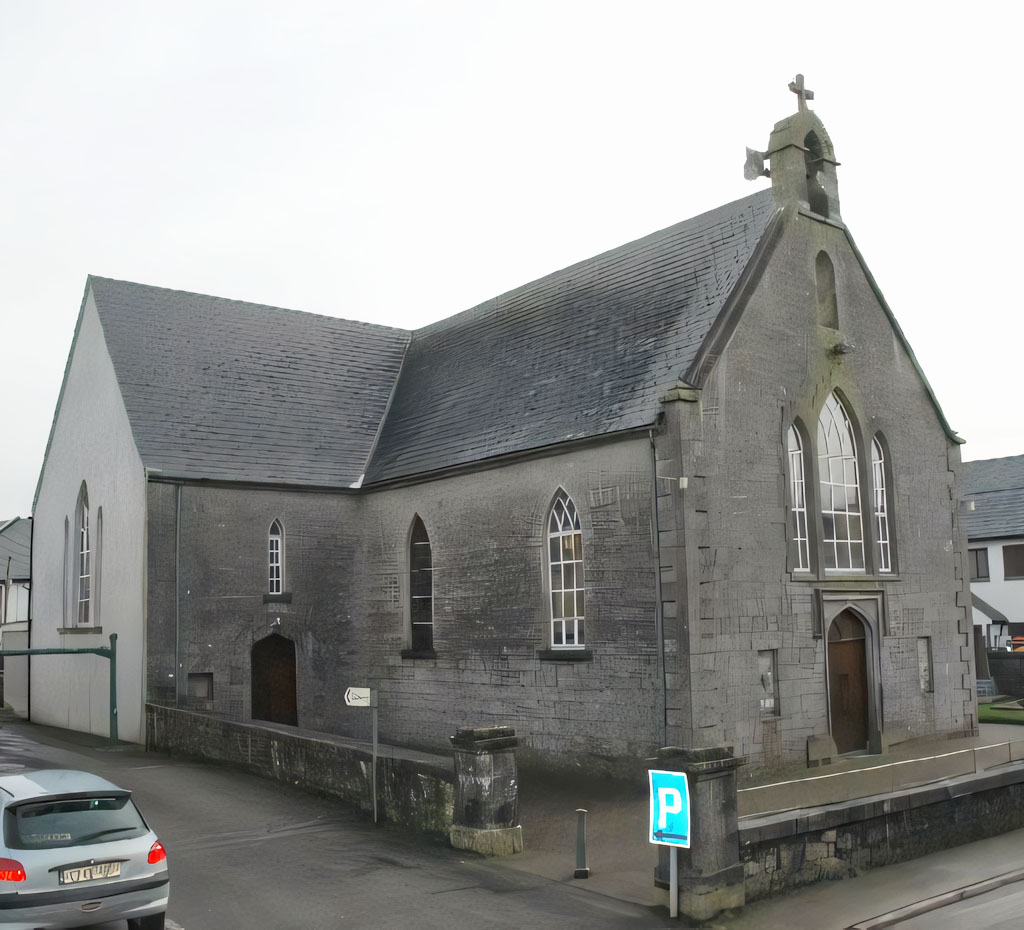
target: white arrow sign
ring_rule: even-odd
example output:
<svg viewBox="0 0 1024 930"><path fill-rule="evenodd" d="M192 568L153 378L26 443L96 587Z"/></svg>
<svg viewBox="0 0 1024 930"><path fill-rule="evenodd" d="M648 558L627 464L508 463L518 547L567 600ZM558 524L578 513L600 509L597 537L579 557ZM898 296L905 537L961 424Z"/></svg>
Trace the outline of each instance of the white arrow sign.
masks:
<svg viewBox="0 0 1024 930"><path fill-rule="evenodd" d="M361 688L349 687L346 691L344 697L346 705L351 706L356 706L367 707L371 706L371 688Z"/></svg>

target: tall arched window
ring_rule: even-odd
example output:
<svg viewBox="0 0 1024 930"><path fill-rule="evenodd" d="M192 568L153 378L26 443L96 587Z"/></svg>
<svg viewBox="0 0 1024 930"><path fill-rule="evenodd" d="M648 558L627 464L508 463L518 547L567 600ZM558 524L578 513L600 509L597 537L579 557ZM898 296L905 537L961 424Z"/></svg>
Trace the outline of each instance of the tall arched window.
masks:
<svg viewBox="0 0 1024 930"><path fill-rule="evenodd" d="M788 432L788 448L790 491L790 537L792 548L792 567L794 571L809 571L810 567L804 456L803 442L797 429L792 425Z"/></svg>
<svg viewBox="0 0 1024 930"><path fill-rule="evenodd" d="M76 565L75 595L76 605L76 626L89 626L93 625L92 596L92 553L90 533L88 492L84 481L81 486L77 503L75 523Z"/></svg>
<svg viewBox="0 0 1024 930"><path fill-rule="evenodd" d="M837 395L832 392L823 406L818 422L818 463L823 531L822 536L825 569L835 571L864 571L863 535L855 438L848 415Z"/></svg>
<svg viewBox="0 0 1024 930"><path fill-rule="evenodd" d="M887 492L884 449L877 436L872 441L873 516L878 572L892 572L891 548L889 529Z"/></svg>
<svg viewBox="0 0 1024 930"><path fill-rule="evenodd" d="M271 525L268 536L268 593L273 595L282 594L284 590L283 580L284 560L284 534L283 527L279 520L275 519Z"/></svg>
<svg viewBox="0 0 1024 930"><path fill-rule="evenodd" d="M411 647L414 652L429 652L433 650L433 596L432 553L428 535L422 519L417 515L414 519L410 539L409 565L410 569L410 609Z"/></svg>
<svg viewBox="0 0 1024 930"><path fill-rule="evenodd" d="M551 644L553 648L579 647L584 645L584 582L582 537L579 518L573 500L560 488L551 509L548 532L551 603Z"/></svg>

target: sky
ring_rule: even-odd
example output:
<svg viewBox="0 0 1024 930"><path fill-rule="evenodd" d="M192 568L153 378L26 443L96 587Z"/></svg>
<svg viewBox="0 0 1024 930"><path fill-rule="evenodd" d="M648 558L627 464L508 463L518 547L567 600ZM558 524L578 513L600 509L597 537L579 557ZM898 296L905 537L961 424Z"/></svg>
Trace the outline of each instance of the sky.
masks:
<svg viewBox="0 0 1024 930"><path fill-rule="evenodd" d="M2 276L4 454L0 472L0 519L29 514L88 273L414 330L572 263L744 196L769 182L743 179L745 148L765 149L772 126L797 108L787 84L802 72L837 154L842 216L911 345L968 459L1024 454L1017 365L1024 328L1021 300L1006 271L1019 263L1023 189L1011 168L1022 150L1018 29L1011 4L860 3L807 5L578 0L175 1L113 0L0 0L0 269Z"/></svg>

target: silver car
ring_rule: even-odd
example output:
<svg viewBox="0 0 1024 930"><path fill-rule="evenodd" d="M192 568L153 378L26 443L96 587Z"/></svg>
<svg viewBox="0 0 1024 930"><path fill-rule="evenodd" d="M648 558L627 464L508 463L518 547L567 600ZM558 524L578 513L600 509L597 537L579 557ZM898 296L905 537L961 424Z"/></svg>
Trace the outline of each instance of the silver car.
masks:
<svg viewBox="0 0 1024 930"><path fill-rule="evenodd" d="M2 808L2 837L0 843L0 929L5 930L46 930L50 928L75 928L126 918L129 930L162 930L170 891L166 852L133 803L130 793L95 775L74 770L27 770L17 774L0 775L0 804Z"/></svg>

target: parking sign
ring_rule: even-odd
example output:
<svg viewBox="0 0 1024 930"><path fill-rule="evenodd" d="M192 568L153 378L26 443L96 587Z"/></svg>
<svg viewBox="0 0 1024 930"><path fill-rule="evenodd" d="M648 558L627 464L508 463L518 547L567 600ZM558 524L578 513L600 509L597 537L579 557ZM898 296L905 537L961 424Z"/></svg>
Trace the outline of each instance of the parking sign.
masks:
<svg viewBox="0 0 1024 930"><path fill-rule="evenodd" d="M649 839L650 843L686 848L690 848L690 818L688 784L686 774L681 772L649 770L650 788L650 822Z"/></svg>

